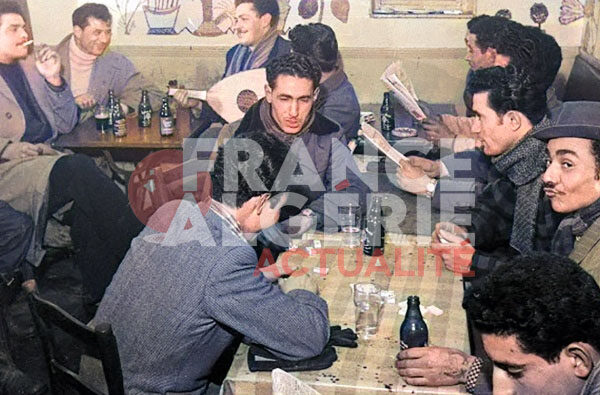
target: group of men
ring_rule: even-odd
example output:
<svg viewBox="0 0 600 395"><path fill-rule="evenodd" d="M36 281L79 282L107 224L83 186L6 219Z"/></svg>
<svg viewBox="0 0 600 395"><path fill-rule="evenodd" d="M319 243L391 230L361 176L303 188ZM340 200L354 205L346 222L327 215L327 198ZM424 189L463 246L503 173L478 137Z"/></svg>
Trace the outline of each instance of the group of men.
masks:
<svg viewBox="0 0 600 395"><path fill-rule="evenodd" d="M210 374L221 353L241 339L263 346L277 358L296 361L319 356L330 339L327 307L309 273L298 276L271 270L257 275L258 257L251 245L258 232L279 231L288 218L290 226L316 215L319 227L324 225L328 197L350 195L363 207L368 190L345 143L357 136L360 112L357 97L345 73L333 29L323 24L298 25L289 32L289 42L278 34L279 9L276 0L236 0L235 30L240 42L227 53L224 76L266 66L265 98L252 106L217 154L212 172L212 200L197 202L184 195L160 207L144 227L133 214L123 193L87 156L59 153L49 145L59 134L71 132L76 123L87 118L96 104L105 102L109 88L130 108L137 104L142 89L150 90L154 108L160 95L123 55L109 51L112 18L105 6L89 3L73 12L73 32L54 49L39 46L30 54L23 12L11 2L0 4L0 105L6 118L0 136L0 213L1 229L0 280L10 285L16 268L31 291L36 287L31 267L43 262L42 242L48 217L67 208L76 261L80 268L88 302L99 308L90 325L109 321L117 338L126 390L138 393L204 393L212 390ZM398 167L397 180L400 188L419 194L427 192L443 206L444 183L465 184L478 195L468 224L440 223L434 228L432 248L450 270L464 274L468 284L464 305L473 328L481 334L488 359L441 347L409 349L398 354L398 374L413 385L451 385L464 382L470 391L490 391L493 364L493 391L590 394L598 390L600 350L596 335L600 318L597 257L600 227L600 103L557 103L547 93L561 63L560 48L551 36L500 17L479 16L469 22L466 40L470 67L464 97L473 117L430 117L423 125L432 141L452 137L456 157L469 159L473 165L467 175L456 176L450 160L432 161L414 156ZM220 118L208 105L188 98L185 89L174 94L180 105L190 108L196 137ZM5 393L41 393L45 389L8 365L0 368ZM282 210L300 195L303 199L293 210ZM548 286L558 291L547 295Z"/></svg>

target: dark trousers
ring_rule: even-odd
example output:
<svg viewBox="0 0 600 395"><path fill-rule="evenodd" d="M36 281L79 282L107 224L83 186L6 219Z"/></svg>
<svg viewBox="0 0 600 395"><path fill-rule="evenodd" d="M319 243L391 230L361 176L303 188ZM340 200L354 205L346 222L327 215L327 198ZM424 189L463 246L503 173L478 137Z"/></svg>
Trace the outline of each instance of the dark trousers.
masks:
<svg viewBox="0 0 600 395"><path fill-rule="evenodd" d="M90 158L84 155L77 154L62 157L55 164L50 174L49 183L49 214L53 213L70 201L74 202L70 214L71 219L71 236L75 250L75 260L82 274L83 285L88 295L88 302L95 303L101 299L120 263L129 248L132 239L139 234L143 227L130 208L126 196L108 177L101 172Z"/></svg>
<svg viewBox="0 0 600 395"><path fill-rule="evenodd" d="M31 218L25 214L15 210L4 201L0 201L0 274L4 275L8 275L18 268L23 263L30 245L33 230L33 226Z"/></svg>

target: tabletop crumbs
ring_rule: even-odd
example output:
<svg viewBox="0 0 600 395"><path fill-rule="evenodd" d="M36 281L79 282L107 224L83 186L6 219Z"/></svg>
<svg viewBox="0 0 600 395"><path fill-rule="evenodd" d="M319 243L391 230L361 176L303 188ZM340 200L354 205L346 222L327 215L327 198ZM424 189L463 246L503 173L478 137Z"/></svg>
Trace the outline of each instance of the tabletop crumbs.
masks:
<svg viewBox="0 0 600 395"><path fill-rule="evenodd" d="M384 387L390 391L392 390L392 388L393 384L384 384Z"/></svg>

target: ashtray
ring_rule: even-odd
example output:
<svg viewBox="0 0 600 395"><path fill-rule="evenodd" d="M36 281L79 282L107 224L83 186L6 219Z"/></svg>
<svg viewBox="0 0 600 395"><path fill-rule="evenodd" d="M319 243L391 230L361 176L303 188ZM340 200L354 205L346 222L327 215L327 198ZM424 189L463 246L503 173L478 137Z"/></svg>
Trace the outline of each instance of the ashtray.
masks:
<svg viewBox="0 0 600 395"><path fill-rule="evenodd" d="M417 130L413 128L405 127L399 127L397 128L396 128L391 131L391 135L397 138L404 138L413 137L417 136Z"/></svg>

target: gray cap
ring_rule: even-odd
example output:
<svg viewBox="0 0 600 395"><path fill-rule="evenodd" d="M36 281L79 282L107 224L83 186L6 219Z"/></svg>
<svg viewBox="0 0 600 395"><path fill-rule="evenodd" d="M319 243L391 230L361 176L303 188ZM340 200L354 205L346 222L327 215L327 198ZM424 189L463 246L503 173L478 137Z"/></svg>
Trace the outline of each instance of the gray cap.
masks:
<svg viewBox="0 0 600 395"><path fill-rule="evenodd" d="M564 102L555 114L549 123L539 127L532 136L545 141L555 138L566 137L584 138L596 140L600 140L600 102L582 101L574 101L572 102Z"/></svg>

